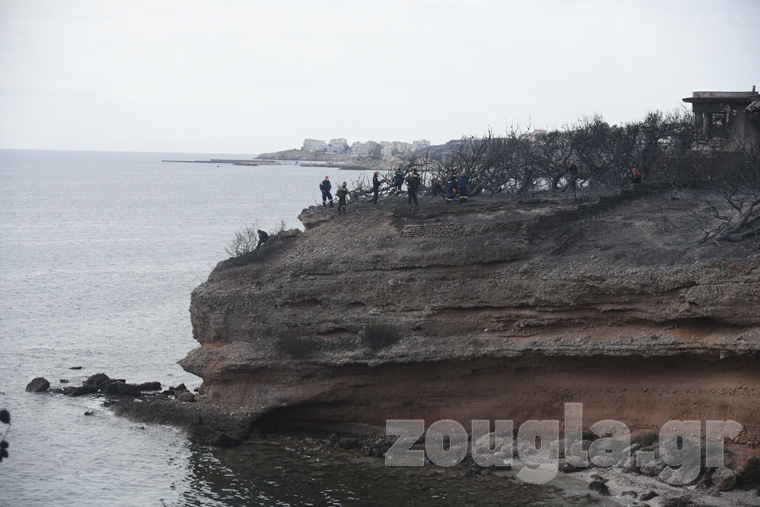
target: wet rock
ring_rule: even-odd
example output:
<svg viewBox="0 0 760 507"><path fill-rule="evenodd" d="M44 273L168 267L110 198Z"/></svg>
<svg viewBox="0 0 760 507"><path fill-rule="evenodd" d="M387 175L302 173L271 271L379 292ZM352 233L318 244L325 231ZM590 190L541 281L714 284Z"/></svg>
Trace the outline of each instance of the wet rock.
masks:
<svg viewBox="0 0 760 507"><path fill-rule="evenodd" d="M726 467L719 467L712 473L712 481L715 487L719 491L731 491L736 485L736 473L732 470Z"/></svg>
<svg viewBox="0 0 760 507"><path fill-rule="evenodd" d="M383 442L370 446L367 451L367 456L374 457L383 458L388 450L393 444L389 442Z"/></svg>
<svg viewBox="0 0 760 507"><path fill-rule="evenodd" d="M104 383L111 379L110 377L104 373L98 373L91 376L86 379L83 384L85 386L94 386L99 389Z"/></svg>
<svg viewBox="0 0 760 507"><path fill-rule="evenodd" d="M473 453L489 455L494 455L488 460L489 464L493 464L499 467L511 466L512 458L517 456L517 449L511 436L506 437L496 436L494 431L482 436L475 441L473 445Z"/></svg>
<svg viewBox="0 0 760 507"><path fill-rule="evenodd" d="M597 493L603 496L609 496L610 494L609 489L605 483L601 480L594 480L589 484L588 489Z"/></svg>
<svg viewBox="0 0 760 507"><path fill-rule="evenodd" d="M98 392L98 387L93 385L83 385L75 388L70 394L70 396L75 397L93 394Z"/></svg>
<svg viewBox="0 0 760 507"><path fill-rule="evenodd" d="M652 477L656 477L666 468L666 464L658 457L639 467L640 473L647 476Z"/></svg>
<svg viewBox="0 0 760 507"><path fill-rule="evenodd" d="M570 464L580 468L587 468L589 465L589 457L586 455L585 465L581 457L583 453L588 453L592 441L587 439L583 439L575 442L571 446L570 455L565 457Z"/></svg>
<svg viewBox="0 0 760 507"><path fill-rule="evenodd" d="M195 400L195 395L186 390L182 392L181 392L176 395L176 399L181 402L194 402Z"/></svg>
<svg viewBox="0 0 760 507"><path fill-rule="evenodd" d="M689 496L682 496L681 497L673 498L666 500L662 503L663 507L691 507L696 505Z"/></svg>
<svg viewBox="0 0 760 507"><path fill-rule="evenodd" d="M658 496L658 494L653 491L649 491L649 492L642 494L639 498L639 500L643 501L647 501L652 499Z"/></svg>
<svg viewBox="0 0 760 507"><path fill-rule="evenodd" d="M637 443L634 443L622 451L622 455L625 457L620 461L619 465L623 465L622 464L625 460L626 462L626 458L635 455L635 452L639 450L641 448L641 444Z"/></svg>
<svg viewBox="0 0 760 507"><path fill-rule="evenodd" d="M139 385L135 384L129 384L122 382L112 382L114 383L109 383L105 386L104 391L108 394L139 396L141 393Z"/></svg>
<svg viewBox="0 0 760 507"><path fill-rule="evenodd" d="M693 483L699 477L694 475L694 470L683 466L676 468L668 466L665 466L658 475L658 480L673 485L678 485L682 486Z"/></svg>
<svg viewBox="0 0 760 507"><path fill-rule="evenodd" d="M571 463L569 463L566 459L562 458L559 462L558 468L560 472L565 473L571 473L576 472L582 470L587 467L580 467L576 466Z"/></svg>
<svg viewBox="0 0 760 507"><path fill-rule="evenodd" d="M26 391L29 392L38 393L45 392L49 389L50 385L49 381L42 377L37 377L30 382L26 387Z"/></svg>
<svg viewBox="0 0 760 507"><path fill-rule="evenodd" d="M628 456L622 460L619 466L622 472L627 473L636 473L639 471L635 456Z"/></svg>
<svg viewBox="0 0 760 507"><path fill-rule="evenodd" d="M163 388L162 387L160 382L155 381L153 382L147 382L140 384L139 385L140 390L143 391L159 391Z"/></svg>

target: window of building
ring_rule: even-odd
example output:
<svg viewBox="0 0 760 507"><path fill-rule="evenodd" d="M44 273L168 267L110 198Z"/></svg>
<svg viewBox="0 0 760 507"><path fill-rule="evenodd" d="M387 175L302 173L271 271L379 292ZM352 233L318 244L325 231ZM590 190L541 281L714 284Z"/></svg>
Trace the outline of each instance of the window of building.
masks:
<svg viewBox="0 0 760 507"><path fill-rule="evenodd" d="M710 114L709 133L709 138L727 138L727 115L724 111Z"/></svg>

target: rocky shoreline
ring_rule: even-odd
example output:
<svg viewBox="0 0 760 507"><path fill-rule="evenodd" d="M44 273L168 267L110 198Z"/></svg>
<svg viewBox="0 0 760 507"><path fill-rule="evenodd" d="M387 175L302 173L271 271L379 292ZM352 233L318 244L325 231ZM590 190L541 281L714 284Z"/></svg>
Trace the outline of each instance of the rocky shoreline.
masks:
<svg viewBox="0 0 760 507"><path fill-rule="evenodd" d="M563 505L618 505L664 507L710 505L715 506L758 505L760 501L760 487L756 491L735 489L738 475L729 467L702 467L698 478L686 487L673 486L663 479L663 472L667 467L659 457L657 445L635 443L624 451L625 458L613 466L605 467L571 465L564 455L564 443L561 439L550 444L552 462L557 464L558 473L552 480L538 488L522 482L517 475L526 465L520 460L519 445L513 440L509 445L511 454L506 465L480 466L470 453L457 465L450 467L437 466L426 458L424 480L448 484L454 479L462 480L460 487L471 488L479 494L479 505L500 505L505 497L501 491L507 479L510 488L529 488L520 494L522 499L532 498L538 502L542 497L541 488L563 498ZM383 464L383 459L395 442L395 436L381 436L382 429L350 424L328 425L293 424L275 427L256 425L261 414L227 412L196 402L196 396L182 385L161 390L161 383L128 384L122 379L112 379L102 372L89 377L79 386L70 386L65 382L51 389L48 381L42 377L33 379L26 388L28 392L75 396L92 396L103 400L103 405L118 415L142 423L170 425L184 429L190 440L201 445L234 446L254 442L265 442L269 445L285 445L303 459L330 460L339 466L356 465L358 459L375 459L374 466ZM651 451L658 457L654 463L640 467L636 466L635 457L638 450ZM727 465L735 466L739 458L730 452L726 454ZM411 449L424 450L426 443L423 436ZM493 440L497 453L506 443ZM588 449L591 441L584 441L584 448Z"/></svg>

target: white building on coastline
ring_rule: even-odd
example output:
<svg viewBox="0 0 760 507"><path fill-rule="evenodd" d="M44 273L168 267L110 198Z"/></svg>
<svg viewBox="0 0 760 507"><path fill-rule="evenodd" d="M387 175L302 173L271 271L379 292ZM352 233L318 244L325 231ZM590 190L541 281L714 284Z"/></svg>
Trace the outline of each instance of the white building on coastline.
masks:
<svg viewBox="0 0 760 507"><path fill-rule="evenodd" d="M355 142L349 146L345 138L341 138L331 139L328 144L323 140L306 138L303 143L302 151L317 152L323 152L340 154L350 152L351 156L360 157L378 156L377 150L380 149L379 155L383 157L388 157L398 155L405 155L417 151L421 151L430 147L431 143L426 140L418 140L411 143L403 142L399 141L391 142L384 141L379 143L374 141L360 142Z"/></svg>

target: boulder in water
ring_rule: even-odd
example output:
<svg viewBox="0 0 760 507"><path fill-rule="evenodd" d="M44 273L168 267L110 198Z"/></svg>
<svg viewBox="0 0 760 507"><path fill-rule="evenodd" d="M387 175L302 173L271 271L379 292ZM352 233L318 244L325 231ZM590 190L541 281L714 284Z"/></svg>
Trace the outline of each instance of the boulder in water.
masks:
<svg viewBox="0 0 760 507"><path fill-rule="evenodd" d="M42 377L39 377L32 380L26 387L26 391L29 392L38 393L45 392L49 389L50 385L49 381Z"/></svg>

